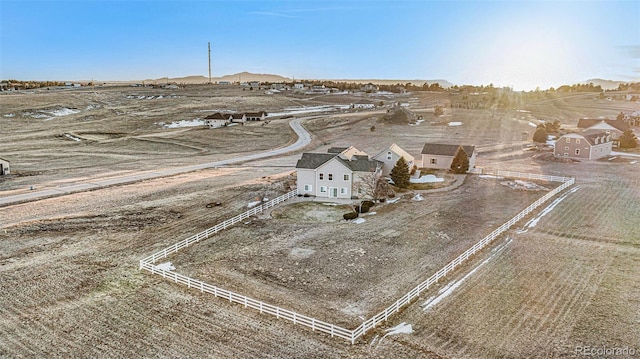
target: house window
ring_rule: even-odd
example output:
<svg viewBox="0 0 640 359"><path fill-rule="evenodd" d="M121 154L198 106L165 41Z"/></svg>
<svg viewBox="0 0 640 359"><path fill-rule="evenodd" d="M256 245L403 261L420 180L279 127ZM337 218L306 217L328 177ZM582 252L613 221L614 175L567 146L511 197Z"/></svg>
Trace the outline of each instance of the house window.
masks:
<svg viewBox="0 0 640 359"><path fill-rule="evenodd" d="M323 180L324 178L324 174L323 173L319 173L319 180Z"/></svg>
<svg viewBox="0 0 640 359"><path fill-rule="evenodd" d="M312 186L307 184L305 184L304 187L304 191L306 192L310 192L312 188Z"/></svg>
<svg viewBox="0 0 640 359"><path fill-rule="evenodd" d="M576 149L575 152L576 155L580 155L580 149Z"/></svg>
<svg viewBox="0 0 640 359"><path fill-rule="evenodd" d="M321 186L320 188L320 192L322 193L326 193L327 191L326 187L325 186Z"/></svg>
<svg viewBox="0 0 640 359"><path fill-rule="evenodd" d="M437 159L435 158L431 158L430 160L430 164L435 165L437 164Z"/></svg>
<svg viewBox="0 0 640 359"><path fill-rule="evenodd" d="M580 139L576 139L576 144L580 144Z"/></svg>
<svg viewBox="0 0 640 359"><path fill-rule="evenodd" d="M342 194L346 194L347 192L347 188L343 187L340 188L340 193Z"/></svg>
<svg viewBox="0 0 640 359"><path fill-rule="evenodd" d="M567 137L566 139L566 143L570 143L571 139Z"/></svg>
<svg viewBox="0 0 640 359"><path fill-rule="evenodd" d="M567 146L563 148L565 149L563 150L568 151L569 149L569 147Z"/></svg>
<svg viewBox="0 0 640 359"><path fill-rule="evenodd" d="M328 174L328 180L331 181L333 180L333 174L329 173L331 174Z"/></svg>
<svg viewBox="0 0 640 359"><path fill-rule="evenodd" d="M387 153L387 160L391 160L392 158L392 153L393 152L389 151Z"/></svg>
<svg viewBox="0 0 640 359"><path fill-rule="evenodd" d="M349 181L350 177L349 174L344 174L343 176L343 180L345 181Z"/></svg>
<svg viewBox="0 0 640 359"><path fill-rule="evenodd" d="M564 153L564 156L567 157L568 157L568 153Z"/></svg>

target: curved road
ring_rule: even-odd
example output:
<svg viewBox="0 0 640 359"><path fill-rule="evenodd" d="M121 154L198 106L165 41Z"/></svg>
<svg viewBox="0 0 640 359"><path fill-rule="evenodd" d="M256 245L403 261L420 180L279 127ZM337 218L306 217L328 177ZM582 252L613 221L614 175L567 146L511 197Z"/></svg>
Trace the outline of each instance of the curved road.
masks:
<svg viewBox="0 0 640 359"><path fill-rule="evenodd" d="M0 206L5 206L18 203L37 200L49 197L58 196L110 186L130 183L138 181L163 177L231 164L268 157L294 151L302 148L311 142L311 134L305 130L301 124L303 120L319 117L320 116L309 116L292 120L289 124L298 137L296 142L288 146L255 154L213 162L169 169L157 171L133 174L120 177L94 180L89 182L81 182L49 189L32 191L22 194L0 197Z"/></svg>

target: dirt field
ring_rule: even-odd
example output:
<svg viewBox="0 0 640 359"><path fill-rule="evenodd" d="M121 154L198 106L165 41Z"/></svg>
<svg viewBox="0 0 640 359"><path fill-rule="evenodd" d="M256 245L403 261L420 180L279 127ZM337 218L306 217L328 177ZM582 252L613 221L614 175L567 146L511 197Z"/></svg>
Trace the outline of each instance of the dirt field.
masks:
<svg viewBox="0 0 640 359"><path fill-rule="evenodd" d="M479 167L576 176L579 188L524 234L512 233L514 239L441 302L425 313L422 298L388 323L390 327L405 321L413 325L414 334L395 335L370 345L378 330L354 345L259 314L137 271L138 259L245 210L248 202L287 191L298 153L227 168L212 169L0 208L0 357L24 357L340 357L573 357L575 345L629 346L640 350L639 271L640 245L637 241L640 165L631 160L570 163L549 162L515 150L478 156ZM198 248L212 247L212 252L195 250L175 257L178 270L226 277L231 290L241 278L256 284L256 296L262 296L268 283L284 306L294 288L328 297L321 302L291 304L291 308L312 314L326 310L327 319L357 324L360 315L367 316L423 277L501 223L541 194L515 192L493 180L473 178L452 192L429 194L423 202L406 201L379 211L359 227L347 223L318 221L317 214L300 223L282 208L272 218L255 219ZM277 111L287 107L336 103L340 100L213 91L205 87L183 90L120 88L0 96L2 135L0 157L11 157L13 175L0 179L0 188L5 194L31 185L46 186L83 178L202 162L282 146L293 140L285 120L218 130L191 128L167 129L156 123L197 118L203 110ZM527 121L558 117L569 126L580 117L610 116L628 108L629 102L600 103L589 94L523 104L528 112L454 109L445 120L428 120L416 126L384 125L372 113L331 115L305 124L315 137L307 151L352 144L372 154L393 142L417 156L426 140L448 138L478 145L517 144L533 132ZM393 287L378 303L350 289L354 277ZM426 112L445 96L409 94L405 99ZM494 253L489 248L450 278L460 279ZM82 111L49 119L24 114L63 108ZM425 270L421 276L408 269L389 277L400 262ZM308 267L334 266L333 275L303 270ZM257 246L250 236L266 237L269 247ZM448 283L444 282L423 296L425 301ZM387 232L376 241L366 241L363 236ZM198 263L217 258L216 265L205 267ZM461 127L432 122L462 121ZM326 276L343 284L332 288ZM358 244L336 243L343 238Z"/></svg>

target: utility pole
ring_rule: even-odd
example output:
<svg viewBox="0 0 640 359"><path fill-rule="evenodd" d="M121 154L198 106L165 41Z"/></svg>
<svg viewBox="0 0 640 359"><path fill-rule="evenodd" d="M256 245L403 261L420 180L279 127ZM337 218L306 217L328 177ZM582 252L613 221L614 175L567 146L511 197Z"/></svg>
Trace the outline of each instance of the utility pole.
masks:
<svg viewBox="0 0 640 359"><path fill-rule="evenodd" d="M211 84L211 46L209 41L208 43L208 57L209 73L208 71L209 77L209 82L207 83Z"/></svg>

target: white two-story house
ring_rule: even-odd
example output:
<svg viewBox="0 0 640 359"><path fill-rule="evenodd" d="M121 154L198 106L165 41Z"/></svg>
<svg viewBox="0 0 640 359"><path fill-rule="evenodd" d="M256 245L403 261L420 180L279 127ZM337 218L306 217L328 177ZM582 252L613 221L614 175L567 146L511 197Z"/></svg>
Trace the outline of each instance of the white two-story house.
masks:
<svg viewBox="0 0 640 359"><path fill-rule="evenodd" d="M297 186L298 194L329 198L349 199L366 197L372 178L380 176L382 171L382 162L372 159L365 153L353 147L347 148L331 148L328 153L304 153L296 165L297 173Z"/></svg>

